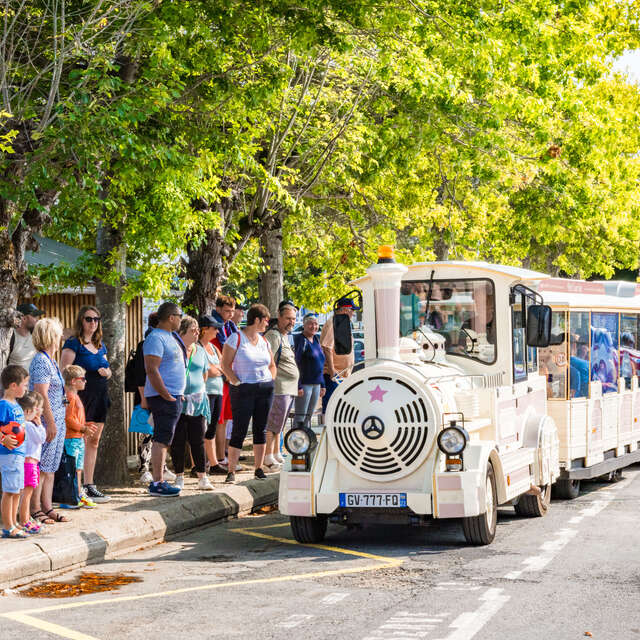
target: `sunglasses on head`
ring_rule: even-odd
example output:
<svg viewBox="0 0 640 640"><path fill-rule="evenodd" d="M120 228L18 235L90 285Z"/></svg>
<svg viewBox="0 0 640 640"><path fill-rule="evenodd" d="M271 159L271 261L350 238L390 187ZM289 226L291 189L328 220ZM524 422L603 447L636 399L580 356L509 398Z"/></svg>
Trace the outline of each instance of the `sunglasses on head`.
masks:
<svg viewBox="0 0 640 640"><path fill-rule="evenodd" d="M87 322L100 322L101 318L100 317L86 316L85 315L84 320Z"/></svg>

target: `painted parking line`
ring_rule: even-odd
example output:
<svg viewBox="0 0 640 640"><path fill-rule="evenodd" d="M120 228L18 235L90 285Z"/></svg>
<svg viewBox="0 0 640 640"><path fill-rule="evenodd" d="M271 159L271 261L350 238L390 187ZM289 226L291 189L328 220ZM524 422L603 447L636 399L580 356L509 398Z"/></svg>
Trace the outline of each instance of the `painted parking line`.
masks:
<svg viewBox="0 0 640 640"><path fill-rule="evenodd" d="M1 613L0 618L6 618L25 625L45 631L53 635L71 640L100 640L92 636L35 617L30 614L39 614L56 611L144 600L231 587L258 584L265 584L337 576L386 569L402 564L403 560L326 545L300 543L294 540L261 533L252 529L229 529L233 532L264 539L358 557L365 559L376 560L376 564L358 567L349 567L340 569L309 572L300 574L251 579L209 584L131 596L103 597L81 602L53 605L15 612ZM257 528L271 528L271 524L267 526Z"/></svg>

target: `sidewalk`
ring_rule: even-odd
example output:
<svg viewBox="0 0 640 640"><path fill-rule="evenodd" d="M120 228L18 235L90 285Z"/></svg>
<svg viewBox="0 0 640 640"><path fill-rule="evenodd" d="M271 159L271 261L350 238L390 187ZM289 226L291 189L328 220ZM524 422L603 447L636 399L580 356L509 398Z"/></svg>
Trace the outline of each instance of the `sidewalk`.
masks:
<svg viewBox="0 0 640 640"><path fill-rule="evenodd" d="M267 480L256 480L250 467L250 471L237 474L237 485L223 485L224 476L209 476L217 490L204 492L196 489L197 480L186 477L184 490L178 498L158 498L149 496L147 488L140 485L124 488L104 488L112 500L93 509L59 510L72 521L48 526L46 532L32 536L27 540L0 540L0 588L7 587L45 577L69 568L98 562L112 555L162 541L168 536L203 525L220 521L228 517L247 514L258 507L277 504L279 474L269 474Z"/></svg>

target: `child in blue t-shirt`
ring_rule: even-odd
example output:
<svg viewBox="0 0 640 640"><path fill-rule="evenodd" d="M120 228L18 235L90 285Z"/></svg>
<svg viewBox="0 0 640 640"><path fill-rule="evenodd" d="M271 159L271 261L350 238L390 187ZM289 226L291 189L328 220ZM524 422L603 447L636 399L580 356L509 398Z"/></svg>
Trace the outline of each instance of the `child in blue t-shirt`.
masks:
<svg viewBox="0 0 640 640"><path fill-rule="evenodd" d="M2 533L2 538L25 538L29 535L17 525L17 518L20 495L24 486L24 461L25 441L16 447L18 441L14 438L4 438L0 447L0 472L2 476L2 497L0 505L3 526ZM16 365L8 365L0 375L0 380L4 389L4 396L0 401L0 425L5 425L11 422L17 422L24 425L25 421L23 410L15 400L22 397L27 391L29 374L23 367Z"/></svg>

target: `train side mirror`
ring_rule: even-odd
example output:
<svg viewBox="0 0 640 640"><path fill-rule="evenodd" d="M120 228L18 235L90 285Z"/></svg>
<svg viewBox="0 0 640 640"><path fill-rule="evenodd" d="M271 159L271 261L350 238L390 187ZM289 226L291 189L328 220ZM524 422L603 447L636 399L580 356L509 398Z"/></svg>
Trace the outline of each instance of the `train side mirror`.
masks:
<svg viewBox="0 0 640 640"><path fill-rule="evenodd" d="M527 346L534 347L549 347L551 340L551 321L552 309L547 305L530 305L527 310Z"/></svg>
<svg viewBox="0 0 640 640"><path fill-rule="evenodd" d="M353 346L352 328L349 316L345 314L334 314L332 321L333 321L334 337L334 352L338 355L345 355L351 353Z"/></svg>

